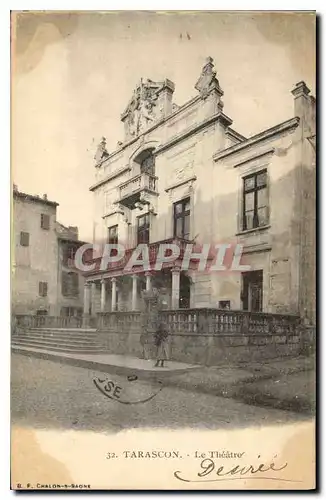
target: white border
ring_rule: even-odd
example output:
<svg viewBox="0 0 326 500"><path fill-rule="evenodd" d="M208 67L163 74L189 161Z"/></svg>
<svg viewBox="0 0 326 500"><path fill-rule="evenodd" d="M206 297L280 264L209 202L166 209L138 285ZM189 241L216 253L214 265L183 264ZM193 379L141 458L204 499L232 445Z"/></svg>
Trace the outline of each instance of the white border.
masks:
<svg viewBox="0 0 326 500"><path fill-rule="evenodd" d="M9 397L10 345L9 327L10 315L10 256L9 252L10 230L9 218L10 202L10 126L10 84L9 80L10 70L10 10L82 10L86 11L95 10L217 10L311 10L315 10L322 15L325 10L325 2L320 1L310 2L299 0L293 1L277 0L261 2L253 1L230 0L217 2L201 0L201 2L185 2L174 0L133 2L121 0L114 6L103 0L73 2L65 0L59 0L44 2L38 0L30 1L10 1L2 0L0 7L0 34L1 88L0 96L1 142L1 173L0 194L1 232L3 240L1 261L2 265L1 286L1 312L0 316L2 341L1 345L2 355L1 369L2 373L1 384L2 391L1 426L2 436L0 449L4 452L1 467L1 481L0 486L1 498L6 498L14 493L9 491L10 473L10 452L9 411L10 401ZM324 216L321 228L325 237L325 204L321 195L321 209L320 217ZM321 183L320 194L326 192L326 174L318 176ZM320 310L326 310L326 298L323 294ZM321 32L321 54L325 54L324 38ZM326 359L325 348L323 341L321 358ZM325 285L325 266L322 270L322 284ZM324 130L319 142L325 144ZM320 478L324 477L324 467L320 471ZM322 338L323 332L320 324L320 333ZM320 163L319 172L324 167ZM319 94L325 89L319 88ZM324 109L318 109L321 114ZM44 495L38 492L38 497ZM219 496L224 494L218 491ZM77 497L83 498L80 493Z"/></svg>

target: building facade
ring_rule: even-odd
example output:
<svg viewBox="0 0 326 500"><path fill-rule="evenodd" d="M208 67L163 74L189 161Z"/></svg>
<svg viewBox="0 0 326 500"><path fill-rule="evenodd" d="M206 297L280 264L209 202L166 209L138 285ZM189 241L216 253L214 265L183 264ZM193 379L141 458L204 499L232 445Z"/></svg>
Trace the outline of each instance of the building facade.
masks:
<svg viewBox="0 0 326 500"><path fill-rule="evenodd" d="M126 272L125 263L127 257L105 269L95 268L85 273L84 313L117 310L136 310L142 307L141 292L155 286L163 291L167 309L210 307L299 314L314 321L315 311L315 102L304 82L298 83L293 90L294 114L288 120L249 138L245 137L232 128L232 119L224 112L223 93L211 58L207 58L195 86L198 95L180 106L173 102L174 84L168 80L161 82L141 81L121 117L124 127L125 137L114 152L107 152L105 137L100 143L95 158L95 183L90 189L94 195L94 243L122 244L129 250L140 244L148 245L150 255L157 255L159 242L178 244L183 253L186 245L221 244L242 249L241 262L245 267L243 272L230 269L206 272L191 266L185 271L178 259L158 272L153 266L145 272L136 267Z"/></svg>
<svg viewBox="0 0 326 500"><path fill-rule="evenodd" d="M70 266L70 259L73 259L76 251L83 243L78 240L78 229L74 227L66 227L58 223L56 219L56 212L58 203L48 200L46 194L42 197L30 195L19 191L14 187L13 196L12 263L13 267L12 288L12 313L18 315L22 314L60 316L81 315L83 310L83 297L84 279L82 275Z"/></svg>

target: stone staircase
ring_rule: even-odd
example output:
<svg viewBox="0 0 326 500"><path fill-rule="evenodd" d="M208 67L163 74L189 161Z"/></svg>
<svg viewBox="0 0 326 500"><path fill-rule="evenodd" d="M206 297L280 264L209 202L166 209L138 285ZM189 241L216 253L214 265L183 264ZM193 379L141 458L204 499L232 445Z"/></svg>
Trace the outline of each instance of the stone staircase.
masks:
<svg viewBox="0 0 326 500"><path fill-rule="evenodd" d="M30 328L18 331L12 334L11 341L12 348L24 348L24 347L68 353L103 353L108 350L98 341L96 329L86 329L78 328L74 329L46 328Z"/></svg>

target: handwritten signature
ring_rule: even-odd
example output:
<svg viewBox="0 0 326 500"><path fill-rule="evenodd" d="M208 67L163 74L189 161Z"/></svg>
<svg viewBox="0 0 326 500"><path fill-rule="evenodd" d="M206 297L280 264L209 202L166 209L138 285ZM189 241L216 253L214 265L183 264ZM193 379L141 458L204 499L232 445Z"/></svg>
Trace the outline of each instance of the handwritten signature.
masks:
<svg viewBox="0 0 326 500"><path fill-rule="evenodd" d="M131 401L123 399L120 399L124 389L121 385L116 384L114 381L107 378L103 378L95 377L93 381L98 390L105 396L122 404L128 404L126 405L144 403L149 401L155 397L163 388L162 382L158 381L160 385L159 389L148 397L141 400ZM133 382L139 379L137 376L132 375L127 377L128 382Z"/></svg>
<svg viewBox="0 0 326 500"><path fill-rule="evenodd" d="M197 473L197 477L205 479L188 479L182 476L181 471L175 471L174 475L178 480L186 482L210 482L246 479L263 479L296 482L296 480L286 479L278 477L266 475L261 475L269 471L278 472L285 469L288 465L286 461L282 466L277 467L274 462L267 464L262 463L258 466L250 465L237 465L229 469L224 465L216 464L212 459L206 458L200 463L201 471ZM219 478L213 478L215 474Z"/></svg>

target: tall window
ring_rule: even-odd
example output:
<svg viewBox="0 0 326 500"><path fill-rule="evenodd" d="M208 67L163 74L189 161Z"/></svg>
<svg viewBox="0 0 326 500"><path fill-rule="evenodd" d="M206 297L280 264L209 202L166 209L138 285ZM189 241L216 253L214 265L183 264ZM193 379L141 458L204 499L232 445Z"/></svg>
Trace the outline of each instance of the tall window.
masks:
<svg viewBox="0 0 326 500"><path fill-rule="evenodd" d="M108 228L108 232L107 243L112 244L118 244L118 225L115 225Z"/></svg>
<svg viewBox="0 0 326 500"><path fill-rule="evenodd" d="M174 204L174 236L185 239L189 239L190 235L190 197L180 201Z"/></svg>
<svg viewBox="0 0 326 500"><path fill-rule="evenodd" d="M264 170L243 178L243 230L251 229L263 226L268 223L268 210L267 187L267 171Z"/></svg>
<svg viewBox="0 0 326 500"><path fill-rule="evenodd" d="M46 282L39 282L39 296L45 297L47 296L48 288L48 283Z"/></svg>
<svg viewBox="0 0 326 500"><path fill-rule="evenodd" d="M79 294L79 277L78 273L68 272L63 271L61 279L62 279L62 295L64 296L68 296L77 297Z"/></svg>
<svg viewBox="0 0 326 500"><path fill-rule="evenodd" d="M257 271L253 271L242 273L242 297L243 309L248 311L257 312L261 312L263 307L263 273L262 269Z"/></svg>
<svg viewBox="0 0 326 500"><path fill-rule="evenodd" d="M49 230L50 226L50 219L49 215L45 214L41 214L41 228L45 230Z"/></svg>
<svg viewBox="0 0 326 500"><path fill-rule="evenodd" d="M77 246L73 245L72 246L68 244L63 246L63 258L62 256L63 261L63 265L68 265L70 259L73 260L74 260L76 254L77 248Z"/></svg>
<svg viewBox="0 0 326 500"><path fill-rule="evenodd" d="M137 218L137 244L145 243L149 243L150 222L149 217L149 213Z"/></svg>

